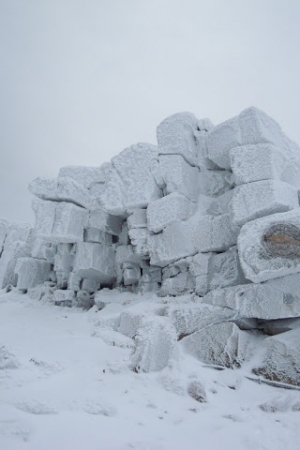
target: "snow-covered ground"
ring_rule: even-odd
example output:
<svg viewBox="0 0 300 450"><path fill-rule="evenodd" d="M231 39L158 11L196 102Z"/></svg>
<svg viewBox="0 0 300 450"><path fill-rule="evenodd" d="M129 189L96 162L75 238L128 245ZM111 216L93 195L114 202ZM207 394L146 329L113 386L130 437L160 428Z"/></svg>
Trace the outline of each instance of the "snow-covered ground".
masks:
<svg viewBox="0 0 300 450"><path fill-rule="evenodd" d="M97 323L100 312L95 307L88 311L72 308L63 308L30 299L27 295L1 292L0 300L0 450L132 450L199 450L203 449L222 450L262 449L267 450L296 450L300 448L300 392L282 389L252 382L244 377L246 369L217 371L206 367L191 356L181 353L177 362L160 372L136 373L129 369L131 339L106 329L102 330ZM200 384L205 388L206 402L198 402L188 394L188 386L194 386L194 392Z"/></svg>

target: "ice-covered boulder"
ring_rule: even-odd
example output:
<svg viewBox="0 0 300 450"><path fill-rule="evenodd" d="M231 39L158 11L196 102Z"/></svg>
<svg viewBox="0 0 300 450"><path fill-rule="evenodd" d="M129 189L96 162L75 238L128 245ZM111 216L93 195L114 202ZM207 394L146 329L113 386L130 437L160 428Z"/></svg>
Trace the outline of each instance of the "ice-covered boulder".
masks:
<svg viewBox="0 0 300 450"><path fill-rule="evenodd" d="M112 215L103 209L100 208L96 210L90 211L88 221L88 227L92 228L96 228L100 230L116 236L120 235L122 231L122 225L124 221L124 218Z"/></svg>
<svg viewBox="0 0 300 450"><path fill-rule="evenodd" d="M233 148L230 152L230 163L234 177L235 183L238 185L245 184L267 179L279 180L291 184L298 188L300 184L300 161L298 162L293 159L273 145L268 143L266 144L251 144Z"/></svg>
<svg viewBox="0 0 300 450"><path fill-rule="evenodd" d="M198 125L197 119L193 114L186 112L181 112L168 117L159 124L157 128L157 137L159 153L162 154L177 155L181 155L189 164L193 166L197 165L197 144L195 136L195 131L197 131Z"/></svg>
<svg viewBox="0 0 300 450"><path fill-rule="evenodd" d="M19 257L14 270L17 276L17 288L22 290L31 288L43 283L49 279L51 268L51 264L44 260L36 259L29 257Z"/></svg>
<svg viewBox="0 0 300 450"><path fill-rule="evenodd" d="M194 280L189 272L184 272L172 277L164 280L158 295L163 296L177 296L182 295L188 293L192 293L194 290Z"/></svg>
<svg viewBox="0 0 300 450"><path fill-rule="evenodd" d="M176 192L174 192L166 196L149 204L147 210L147 219L148 229L152 232L157 233L161 231L168 225L174 222L178 221L182 221L188 219L194 212L196 207L195 203L193 203L184 196Z"/></svg>
<svg viewBox="0 0 300 450"><path fill-rule="evenodd" d="M264 283L256 284L250 284L235 286L229 288L219 289L210 292L198 301L215 306L228 308L237 312L240 318L245 317L266 320L300 317L300 297L299 292L300 278L300 274L297 274L271 280Z"/></svg>
<svg viewBox="0 0 300 450"><path fill-rule="evenodd" d="M193 225L193 242L197 252L208 252L212 251L217 252L223 252L236 244L239 231L239 228L233 225L232 220L232 215L229 213L215 216L206 214L199 218Z"/></svg>
<svg viewBox="0 0 300 450"><path fill-rule="evenodd" d="M185 257L196 254L197 252L193 237L193 225L187 221L185 222L176 222L169 225L160 233L149 236L150 260L152 265L156 265L162 267L166 266L171 263Z"/></svg>
<svg viewBox="0 0 300 450"><path fill-rule="evenodd" d="M165 186L164 190L166 195L175 192L183 195L190 200L197 203L199 192L199 169L195 167L190 166L182 156L174 154L168 155L159 155L159 164L162 176L165 182Z"/></svg>
<svg viewBox="0 0 300 450"><path fill-rule="evenodd" d="M284 213L275 214L249 222L243 226L238 238L238 247L240 262L246 278L256 283L300 272L300 207L294 210Z"/></svg>
<svg viewBox="0 0 300 450"><path fill-rule="evenodd" d="M128 148L112 159L110 168L108 168L105 187L102 197L103 206L106 211L114 215L126 216L128 210L132 210L138 208L146 208L149 202L162 196L161 190L158 186L151 172L150 168L151 160L157 156L157 148L151 144L139 143Z"/></svg>
<svg viewBox="0 0 300 450"><path fill-rule="evenodd" d="M33 204L33 209L36 217L35 228L36 236L44 239L50 242L57 243L73 243L83 241L83 234L88 222L88 210L71 203L46 201L38 199L34 199Z"/></svg>
<svg viewBox="0 0 300 450"><path fill-rule="evenodd" d="M159 304L148 302L140 302L127 307L121 314L120 317L120 322L118 330L120 333L125 335L131 338L135 337L140 326L142 319L153 316L161 311L161 308Z"/></svg>
<svg viewBox="0 0 300 450"><path fill-rule="evenodd" d="M259 362L253 370L256 375L261 375L270 381L281 382L300 387L300 328L280 334L276 336L269 337L265 339L260 348L261 357Z"/></svg>
<svg viewBox="0 0 300 450"><path fill-rule="evenodd" d="M170 319L175 327L177 334L179 340L196 332L212 325L213 324L221 323L234 320L237 316L236 312L228 308L224 308L216 306L212 306L207 304L194 304L190 303L186 304L172 305L168 306L165 313Z"/></svg>
<svg viewBox="0 0 300 450"><path fill-rule="evenodd" d="M105 183L106 177L106 170L109 163L104 163L102 166L98 167L74 166L66 166L61 168L58 175L59 178L64 177L68 177L73 179L79 184L84 186L85 188L90 189L94 184L99 183Z"/></svg>
<svg viewBox="0 0 300 450"><path fill-rule="evenodd" d="M245 278L239 262L238 254L236 245L225 252L217 254L212 252L204 253L200 253L194 256L191 264L190 265L190 271L195 278L196 285L195 287L195 291L198 295L203 296L208 292L215 289L242 284L248 282Z"/></svg>
<svg viewBox="0 0 300 450"><path fill-rule="evenodd" d="M183 338L182 343L184 349L204 363L216 365L229 368L240 367L244 361L249 359L251 355L252 336L250 332L242 331L233 323L226 322L224 323L214 324Z"/></svg>
<svg viewBox="0 0 300 450"><path fill-rule="evenodd" d="M298 192L297 188L287 183L276 180L262 180L237 187L234 191L231 203L232 220L234 225L241 226L250 221L258 218L292 210L299 207Z"/></svg>
<svg viewBox="0 0 300 450"><path fill-rule="evenodd" d="M76 248L76 253L73 271L83 278L86 278L98 281L102 284L109 285L113 283L116 277L115 268L115 251L113 247L102 244L83 242L78 242Z"/></svg>
<svg viewBox="0 0 300 450"><path fill-rule="evenodd" d="M241 112L240 115L226 121L216 126L207 134L207 150L209 159L222 168L227 169L231 169L230 156L230 150L236 147L252 144L262 144L269 143L274 145L282 152L299 164L299 150L296 145L288 139L282 131L279 125L265 113L256 108L252 107Z"/></svg>
<svg viewBox="0 0 300 450"><path fill-rule="evenodd" d="M60 177L55 179L39 178L34 179L29 185L29 189L32 194L43 200L58 201L70 202L83 207L89 209L90 205L90 196L88 190L81 184L76 181L70 177Z"/></svg>
<svg viewBox="0 0 300 450"><path fill-rule="evenodd" d="M158 371L168 366L168 365L173 359L177 357L177 341L176 330L167 317L148 317L141 320L135 339L136 346L131 358L131 366L134 371L139 372L145 372Z"/></svg>
<svg viewBox="0 0 300 450"><path fill-rule="evenodd" d="M212 197L216 197L223 194L234 187L235 179L231 171L223 170L209 170L201 169L199 175L199 192L204 195Z"/></svg>

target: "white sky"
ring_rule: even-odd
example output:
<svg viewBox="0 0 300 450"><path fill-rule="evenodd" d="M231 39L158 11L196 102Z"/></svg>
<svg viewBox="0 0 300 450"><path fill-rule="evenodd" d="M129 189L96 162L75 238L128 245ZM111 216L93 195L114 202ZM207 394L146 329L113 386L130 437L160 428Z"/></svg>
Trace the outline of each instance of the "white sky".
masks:
<svg viewBox="0 0 300 450"><path fill-rule="evenodd" d="M250 105L259 107L278 121L289 136L300 144L300 113L300 0L10 0L0 0L0 217L22 221L33 221L27 184L36 176L55 177L60 167L66 165L100 165L129 145L139 141L155 142L155 127L165 117L178 111L192 111L198 118L209 117L215 124L228 119Z"/></svg>

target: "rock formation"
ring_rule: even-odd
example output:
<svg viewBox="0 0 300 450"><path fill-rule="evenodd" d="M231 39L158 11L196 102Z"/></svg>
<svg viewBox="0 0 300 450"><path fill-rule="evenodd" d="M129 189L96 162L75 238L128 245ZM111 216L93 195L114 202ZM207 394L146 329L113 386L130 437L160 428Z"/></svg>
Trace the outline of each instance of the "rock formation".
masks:
<svg viewBox="0 0 300 450"><path fill-rule="evenodd" d="M178 346L208 364L227 367L239 367L256 355L252 372L273 381L300 386L300 148L281 131L278 124L258 109L250 107L237 116L214 127L209 119L199 120L191 113L179 113L165 119L157 128L157 146L141 143L131 146L100 167L63 167L56 179L38 178L30 184L36 221L33 229L28 224L12 224L2 220L0 224L0 288L20 290L38 299L45 298L60 306L77 306L88 308L96 304L103 316L103 325L135 340L131 367L137 371L159 370L178 357ZM130 295L132 303L144 302L141 312L138 307L108 309L116 297L108 294L113 289L120 292L120 303Z"/></svg>

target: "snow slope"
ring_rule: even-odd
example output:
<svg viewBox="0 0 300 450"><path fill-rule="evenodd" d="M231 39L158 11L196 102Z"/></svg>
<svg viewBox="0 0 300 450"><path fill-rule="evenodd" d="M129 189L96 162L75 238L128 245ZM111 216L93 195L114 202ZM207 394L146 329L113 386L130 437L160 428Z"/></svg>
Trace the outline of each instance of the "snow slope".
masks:
<svg viewBox="0 0 300 450"><path fill-rule="evenodd" d="M212 449L217 450L283 450L295 450L300 448L300 391L283 389L256 383L245 378L248 372L246 364L242 369L215 370L206 367L180 348L181 356L160 372L136 373L130 370L131 338L99 325L101 313L95 306L87 312L77 308L65 308L41 301L33 300L14 291L7 294L1 291L0 299L0 450L7 450L186 450ZM204 398L204 402L197 401L191 396ZM113 295L119 296L116 290Z"/></svg>

